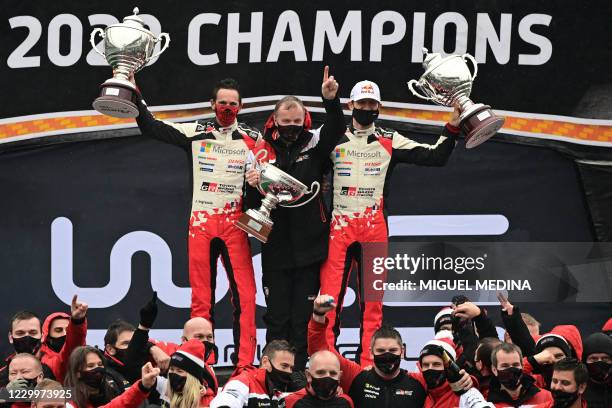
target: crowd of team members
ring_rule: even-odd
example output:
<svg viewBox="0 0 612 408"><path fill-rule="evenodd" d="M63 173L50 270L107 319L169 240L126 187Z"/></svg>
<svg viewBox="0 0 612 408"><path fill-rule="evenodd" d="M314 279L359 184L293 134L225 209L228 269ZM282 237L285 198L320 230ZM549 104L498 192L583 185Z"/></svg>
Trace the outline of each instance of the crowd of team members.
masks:
<svg viewBox="0 0 612 408"><path fill-rule="evenodd" d="M70 313L51 313L42 323L35 314L25 311L17 312L10 321L9 336L14 352L6 358L0 372L1 396L6 407L126 407L165 406L175 408L309 407L360 408L507 407L610 408L612 383L612 319L607 321L600 332L589 335L584 341L576 326L561 325L544 334L539 334L539 323L500 296L501 314L506 331L502 342L486 311L468 301L442 309L435 317L432 339L424 345L419 354L416 372L407 372L399 367L406 354L405 346L397 329L383 325L373 335L369 352L373 365L363 366L340 355L326 337L327 315L336 307L331 296L319 295L315 300L308 331L308 351L310 358L302 380L294 374L295 348L284 340L272 340L263 350L259 368L247 367L235 371L224 387L220 388L214 369L218 354L211 322L199 316L185 323L180 345L148 338L157 316L156 296L141 308L138 327L120 319L112 323L105 336L103 349L86 345L87 323L87 305L74 297ZM20 390L64 390L63 398L40 398L31 402L15 402L8 399Z"/></svg>

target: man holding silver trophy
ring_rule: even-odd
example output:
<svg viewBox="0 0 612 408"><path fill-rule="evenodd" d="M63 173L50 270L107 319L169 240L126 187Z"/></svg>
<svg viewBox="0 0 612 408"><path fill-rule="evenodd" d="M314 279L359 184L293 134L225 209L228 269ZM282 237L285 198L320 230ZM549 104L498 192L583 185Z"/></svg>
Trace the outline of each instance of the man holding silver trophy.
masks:
<svg viewBox="0 0 612 408"><path fill-rule="evenodd" d="M312 307L312 299L318 295L320 266L327 256L327 242L329 231L329 217L321 195L315 188L310 197L297 200L295 205L279 206L270 212L272 227L262 247L263 288L266 297L267 309L264 319L267 327L267 342L279 339L288 340L296 349L294 372L303 372L307 359L307 327ZM321 89L326 115L325 122L321 128L312 131L310 115L298 98L291 96L284 97L276 105L274 111L266 123L263 136L249 156L247 166L253 166L246 174L249 185L246 190L247 206L252 209L260 206L263 196L257 188L271 176L265 174L272 167L279 169L308 186L321 184L324 175L331 167L329 155L346 129L343 113L337 94L339 85L325 66Z"/></svg>
<svg viewBox="0 0 612 408"><path fill-rule="evenodd" d="M189 231L189 277L192 290L191 317L203 317L214 323L214 314L217 258L221 257L230 283L231 297L234 313L233 329L236 352L232 359L239 369L252 364L256 350L255 301L256 288L249 241L246 233L235 226L235 222L242 213L245 164L248 154L260 137L259 131L237 121L237 115L242 105L239 87L236 81L228 78L219 82L212 91L211 106L215 114L214 120L200 120L190 123L178 124L155 119L142 100L138 101L139 115L136 120L143 134L184 148L192 158L193 195Z"/></svg>
<svg viewBox="0 0 612 408"><path fill-rule="evenodd" d="M334 344L340 330L340 320L338 314L341 310L351 271L357 265L358 281L363 283L361 243L386 243L388 236L384 203L389 193L388 187L393 168L397 163L408 163L431 166L443 166L449 158L457 140L460 109L455 107L451 120L442 130L442 134L434 145L418 143L390 129L381 128L375 125L381 103L380 89L376 83L366 80L357 83L351 90L348 106L352 113L351 125L338 143L331 155L334 168L333 179L333 210L330 231L328 257L321 269L321 293L331 295L338 307L328 314L329 323L326 330L328 344ZM382 302L368 301L360 298L359 303L361 310L361 337L358 352L362 366L372 365L369 349L372 335L380 326L382 321Z"/></svg>

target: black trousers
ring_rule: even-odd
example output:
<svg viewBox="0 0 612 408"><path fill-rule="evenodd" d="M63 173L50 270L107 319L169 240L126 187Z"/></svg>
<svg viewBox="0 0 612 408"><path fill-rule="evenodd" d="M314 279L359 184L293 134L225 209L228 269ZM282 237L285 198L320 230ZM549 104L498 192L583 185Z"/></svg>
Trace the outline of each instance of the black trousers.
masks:
<svg viewBox="0 0 612 408"><path fill-rule="evenodd" d="M300 371L304 370L308 357L307 350L307 328L313 308L313 300L317 296L320 286L320 269L321 263L317 262L303 267L289 269L263 270L262 277L264 292L266 298L267 310L263 318L267 327L266 342L279 339L286 340L296 348L295 371Z"/></svg>

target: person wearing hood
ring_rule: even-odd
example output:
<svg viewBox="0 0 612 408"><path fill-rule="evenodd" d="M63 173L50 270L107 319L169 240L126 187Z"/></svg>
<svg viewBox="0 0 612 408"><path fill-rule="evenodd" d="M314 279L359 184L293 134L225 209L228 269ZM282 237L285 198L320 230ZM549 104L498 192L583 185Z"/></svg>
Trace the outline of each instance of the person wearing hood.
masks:
<svg viewBox="0 0 612 408"><path fill-rule="evenodd" d="M457 354L455 345L451 339L445 338L431 340L427 342L420 352L417 366L426 383L427 393L427 398L425 404L425 408L452 408L457 406L459 401L459 396L466 390L478 384L476 378L471 376L463 369L459 371L462 379L451 383L449 376L449 364L457 360Z"/></svg>
<svg viewBox="0 0 612 408"><path fill-rule="evenodd" d="M6 358L0 368L0 387L8 384L8 367L15 354L22 353L32 354L42 362L44 377L62 381L67 370L70 354L74 349L85 342L87 330L86 314L88 309L88 305L78 301L77 295L74 295L71 304L70 320L66 330L66 340L59 353L55 352L47 353L47 348L42 345L43 334L39 317L32 312L22 311L15 314L10 320L8 338L15 351Z"/></svg>
<svg viewBox="0 0 612 408"><path fill-rule="evenodd" d="M231 378L210 404L210 408L219 408L268 407L273 408L284 407L285 398L288 394L288 388L290 384L295 360L295 349L286 340L274 340L265 346L262 354L260 368L244 370L237 375Z"/></svg>
<svg viewBox="0 0 612 408"><path fill-rule="evenodd" d="M327 258L329 227L329 215L321 193L318 189L312 193L291 204L300 207L288 208L279 205L271 211L270 217L274 224L266 242L262 244L262 279L267 308L263 319L267 328L265 341L286 340L296 347L295 365L296 377L302 375L307 359L307 328L312 306L312 300L319 292L319 275L322 262ZM247 208L259 209L264 197L257 189L262 162L277 167L310 188L315 182L321 184L325 174L331 169L330 154L345 131L344 117L337 93L339 85L333 75L329 75L329 67L325 65L321 87L322 100L326 113L324 125L316 130L311 130L311 118L302 101L293 96L286 96L279 101L265 126L263 137L251 152L247 160Z"/></svg>
<svg viewBox="0 0 612 408"><path fill-rule="evenodd" d="M586 390L583 396L589 408L609 408L612 404L612 397L611 393L612 387L612 338L603 333L595 333L586 338L583 344L583 357L582 361L586 364L589 374L589 379Z"/></svg>
<svg viewBox="0 0 612 408"><path fill-rule="evenodd" d="M535 354L531 356L524 358L524 368L525 372L530 373L541 374L539 376L535 376L538 387L549 389L552 380L553 364L563 358L572 357L580 360L582 357L582 352L583 348L580 334L577 328L572 325L560 325L554 327L550 332L545 334L539 338L535 345Z"/></svg>
<svg viewBox="0 0 612 408"><path fill-rule="evenodd" d="M523 357L520 348L514 344L506 343L501 343L492 350L491 358L492 371L494 375L490 382L489 392L487 400L494 403L497 408L528 406L546 403L552 400L551 393L547 390L538 388L535 384L535 379L531 376L523 372Z"/></svg>
<svg viewBox="0 0 612 408"><path fill-rule="evenodd" d="M46 354L51 355L59 355L64 344L65 344L68 326L70 322L70 315L63 312L57 312L49 315L45 318L42 326L41 351ZM82 344L78 345L85 345L84 340Z"/></svg>
<svg viewBox="0 0 612 408"><path fill-rule="evenodd" d="M333 352L339 360L342 373L340 380L340 387L347 392L357 408L422 408L429 399L426 378L422 372L408 372L400 367L401 362L405 357L405 347L399 332L391 326L383 325L373 333L369 350L370 358L373 362L373 367L365 367L340 355L325 335L325 330L329 322L328 313L335 305L330 296L325 294L317 297L314 302L313 313L309 324L308 345L310 354L324 350ZM464 373L461 379L455 386L463 386L467 382L471 383L470 376Z"/></svg>
<svg viewBox="0 0 612 408"><path fill-rule="evenodd" d="M307 386L300 390L287 396L285 400L285 408L354 408L353 402L349 396L343 392L339 386L342 373L339 359L333 352L323 350L315 353L309 358L309 366L306 372L307 382Z"/></svg>

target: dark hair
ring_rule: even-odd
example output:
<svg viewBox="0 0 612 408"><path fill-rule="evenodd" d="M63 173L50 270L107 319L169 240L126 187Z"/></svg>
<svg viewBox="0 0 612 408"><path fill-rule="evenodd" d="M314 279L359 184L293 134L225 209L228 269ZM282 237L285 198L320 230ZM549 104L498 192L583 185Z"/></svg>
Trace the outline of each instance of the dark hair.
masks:
<svg viewBox="0 0 612 408"><path fill-rule="evenodd" d="M270 360L274 357L277 352L285 351L293 354L297 353L295 349L290 343L285 340L273 340L265 345L262 353L262 357L267 356Z"/></svg>
<svg viewBox="0 0 612 408"><path fill-rule="evenodd" d="M377 339L386 338L392 339L396 340L401 347L403 344L402 337L398 331L393 327L389 325L383 324L380 328L376 330L372 336L371 341L370 347L373 347L373 345Z"/></svg>
<svg viewBox="0 0 612 408"><path fill-rule="evenodd" d="M213 89L212 91L211 98L214 102L216 100L219 89L225 89L236 90L238 94L239 101L241 104L241 97L240 88L238 83L235 79L231 78L226 78L219 81Z"/></svg>
<svg viewBox="0 0 612 408"><path fill-rule="evenodd" d="M135 328L133 325L126 321L121 319L118 319L110 324L104 337L104 344L113 346L115 345L120 334L125 331L129 331L134 332Z"/></svg>
<svg viewBox="0 0 612 408"><path fill-rule="evenodd" d="M475 361L480 361L486 369L490 369L492 365L491 356L494 348L502 343L498 338L492 337L486 337L480 340L477 348L475 357Z"/></svg>
<svg viewBox="0 0 612 408"><path fill-rule="evenodd" d="M88 354L93 353L97 355L105 366L105 361L102 352L97 348L90 346L79 346L71 353L68 364L67 372L64 381L64 386L73 388L73 399L78 407L86 407L89 403L89 399L94 390L79 379L79 373L85 370ZM107 402L118 395L105 379L104 386L104 396Z"/></svg>
<svg viewBox="0 0 612 408"><path fill-rule="evenodd" d="M585 364L574 358L566 357L556 362L553 367L553 371L573 371L575 379L577 386L588 383L589 377L588 370Z"/></svg>
<svg viewBox="0 0 612 408"><path fill-rule="evenodd" d="M9 324L9 333L12 333L13 327L14 322L22 320L29 320L33 318L34 318L38 319L39 323L39 327L41 321L39 317L39 316L32 312L26 310L22 310L15 313L11 318Z"/></svg>
<svg viewBox="0 0 612 408"><path fill-rule="evenodd" d="M499 351L503 351L508 354L518 353L522 366L522 361L523 357L521 349L516 345L511 343L507 343L503 342L495 347L491 353L491 367L497 367L498 360L497 359L497 355Z"/></svg>

